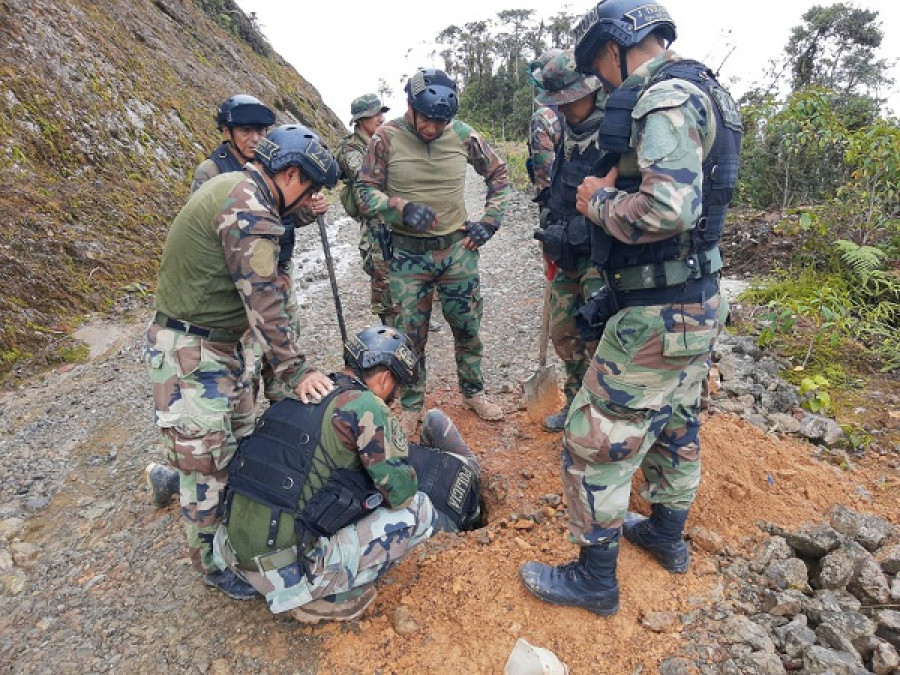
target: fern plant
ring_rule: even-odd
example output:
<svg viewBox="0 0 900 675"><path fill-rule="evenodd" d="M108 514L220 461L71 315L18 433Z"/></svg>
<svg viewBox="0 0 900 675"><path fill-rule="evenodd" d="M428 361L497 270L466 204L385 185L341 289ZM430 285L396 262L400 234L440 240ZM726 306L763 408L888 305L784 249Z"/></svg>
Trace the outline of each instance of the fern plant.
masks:
<svg viewBox="0 0 900 675"><path fill-rule="evenodd" d="M859 245L854 242L844 239L834 240L834 245L843 261L851 271L865 286L874 273L880 270L887 255L884 251L874 246L864 245Z"/></svg>

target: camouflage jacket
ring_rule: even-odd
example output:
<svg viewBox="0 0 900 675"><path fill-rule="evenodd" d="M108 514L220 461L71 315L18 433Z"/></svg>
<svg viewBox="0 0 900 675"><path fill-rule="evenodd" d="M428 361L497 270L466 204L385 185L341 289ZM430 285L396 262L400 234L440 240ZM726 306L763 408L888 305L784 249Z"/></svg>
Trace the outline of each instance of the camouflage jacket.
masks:
<svg viewBox="0 0 900 675"><path fill-rule="evenodd" d="M561 139L562 129L559 115L549 107L543 106L535 111L531 118L529 126L529 152L532 159L534 178L534 186L536 195L549 186L551 181L551 171L555 155L555 150Z"/></svg>
<svg viewBox="0 0 900 675"><path fill-rule="evenodd" d="M345 137L337 146L334 153L341 170L341 178L344 183L340 192L340 198L342 203L349 216L356 218L359 214L359 209L356 200L354 187L371 138L357 125L353 133Z"/></svg>
<svg viewBox="0 0 900 675"><path fill-rule="evenodd" d="M266 359L274 370L276 382L273 401L290 395L308 367L297 345L293 319L288 315L287 296L281 291L278 267L279 239L284 230L277 208L260 172L253 164L247 164L244 171L223 174L208 181L192 196L176 217L167 235L157 282L156 309L174 318L200 326L243 332L249 328L262 346Z"/></svg>
<svg viewBox="0 0 900 675"><path fill-rule="evenodd" d="M693 228L700 215L703 176L702 163L715 138L715 117L710 100L700 89L685 80L669 79L647 87L652 78L667 62L680 59L673 51L667 51L638 67L621 86L645 88L634 107L631 149L620 161L620 175L625 166L636 166L641 178L639 191L633 194L620 191L615 197L604 202L600 192L590 200L588 217L616 239L627 244L640 244L657 242Z"/></svg>
<svg viewBox="0 0 900 675"><path fill-rule="evenodd" d="M387 193L390 167L393 159L403 161L403 157L395 157L392 148L392 139L399 134L408 136L405 140L419 145L427 150L428 145L418 139L412 126L407 118L396 118L380 126L373 136L358 175L357 196L361 213L366 216L378 219L405 233L402 220L402 211L408 201L402 197ZM507 165L473 128L455 118L447 125L441 138L454 133L465 149L466 160L485 181L487 191L484 214L480 220L499 229L511 193ZM460 175L447 177L452 181L465 182L465 170Z"/></svg>
<svg viewBox="0 0 900 675"><path fill-rule="evenodd" d="M194 172L191 187L191 193L196 192L205 182L221 173L219 167L212 159L208 157L197 166ZM294 226L305 226L315 221L316 217L309 206L304 206L294 214ZM219 146L212 152L217 152L221 146Z"/></svg>
<svg viewBox="0 0 900 675"><path fill-rule="evenodd" d="M391 508L396 508L405 504L417 492L418 486L415 472L407 462L408 442L399 422L384 402L367 389L351 389L338 394L335 399L330 428L346 451L358 456L361 463ZM326 426L325 433L330 433Z"/></svg>

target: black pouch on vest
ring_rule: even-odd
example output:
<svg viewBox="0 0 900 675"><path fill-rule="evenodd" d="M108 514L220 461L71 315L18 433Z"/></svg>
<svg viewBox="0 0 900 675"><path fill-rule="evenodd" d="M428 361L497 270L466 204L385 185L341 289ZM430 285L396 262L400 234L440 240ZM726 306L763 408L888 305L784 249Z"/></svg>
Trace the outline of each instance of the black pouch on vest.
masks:
<svg viewBox="0 0 900 675"><path fill-rule="evenodd" d="M573 256L589 254L591 250L591 229L593 226L588 224L587 220L583 215L579 214L570 218L568 223L567 232L568 242L571 248Z"/></svg>
<svg viewBox="0 0 900 675"><path fill-rule="evenodd" d="M535 231L534 235L542 244L543 250L548 259L562 266L564 256L567 252L565 249L565 241L566 235L565 222L557 220L549 223L546 228Z"/></svg>
<svg viewBox="0 0 900 675"><path fill-rule="evenodd" d="M592 294L575 313L575 323L581 337L586 342L593 342L600 339L608 319L617 313L620 307L615 294L612 289L605 285Z"/></svg>
<svg viewBox="0 0 900 675"><path fill-rule="evenodd" d="M338 469L333 472L330 484L318 492L302 511L303 524L318 536L331 536L342 528L359 520L370 513L383 503L383 497L375 488L367 474L358 470L346 469Z"/></svg>

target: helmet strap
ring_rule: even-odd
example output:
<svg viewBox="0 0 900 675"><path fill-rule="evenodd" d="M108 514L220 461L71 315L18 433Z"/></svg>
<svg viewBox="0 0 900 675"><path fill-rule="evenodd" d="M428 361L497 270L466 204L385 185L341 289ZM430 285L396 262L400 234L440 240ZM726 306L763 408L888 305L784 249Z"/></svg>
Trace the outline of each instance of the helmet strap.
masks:
<svg viewBox="0 0 900 675"><path fill-rule="evenodd" d="M288 212L292 209L299 203L305 199L308 195L315 191L317 186L315 184L311 184L303 193L288 205L281 210L279 214L283 215ZM283 194L281 194L282 200L282 204L284 200ZM281 193L280 188L278 193Z"/></svg>
<svg viewBox="0 0 900 675"><path fill-rule="evenodd" d="M618 45L619 51L620 69L620 73L623 83L629 76L627 68L627 48L621 45Z"/></svg>

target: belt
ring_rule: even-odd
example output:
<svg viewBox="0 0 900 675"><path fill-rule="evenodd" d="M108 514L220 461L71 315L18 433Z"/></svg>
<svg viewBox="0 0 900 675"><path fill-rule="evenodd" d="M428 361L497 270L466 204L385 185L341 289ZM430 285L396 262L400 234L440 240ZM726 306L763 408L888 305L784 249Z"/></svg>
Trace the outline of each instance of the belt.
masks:
<svg viewBox="0 0 900 675"><path fill-rule="evenodd" d="M188 323L168 316L158 311L154 314L153 323L160 326L187 334L197 336L213 342L219 342L234 343L239 341L244 333L237 331L233 331L222 329L212 329Z"/></svg>
<svg viewBox="0 0 900 675"><path fill-rule="evenodd" d="M616 291L630 291L667 288L681 285L691 280L696 280L721 270L723 263L720 250L717 246L710 249L689 255L684 258L657 263L625 267L604 272L608 284Z"/></svg>
<svg viewBox="0 0 900 675"><path fill-rule="evenodd" d="M433 237L421 237L409 236L395 233L391 235L391 240L394 247L400 248L415 253L423 253L429 251L446 249L461 240L467 236L467 232L459 230L446 235Z"/></svg>

